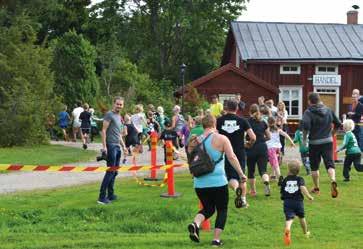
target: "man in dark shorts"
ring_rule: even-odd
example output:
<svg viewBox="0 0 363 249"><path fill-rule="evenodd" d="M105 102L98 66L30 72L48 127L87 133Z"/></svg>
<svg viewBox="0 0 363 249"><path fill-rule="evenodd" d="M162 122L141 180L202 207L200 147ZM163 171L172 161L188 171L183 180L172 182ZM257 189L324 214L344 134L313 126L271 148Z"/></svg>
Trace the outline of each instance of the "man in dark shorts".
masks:
<svg viewBox="0 0 363 249"><path fill-rule="evenodd" d="M120 97L115 97L112 111L107 112L104 117L102 132L102 142L103 150L107 155L107 167L116 167L120 166L121 150L121 146L124 153L128 152L124 143L122 139L122 133L123 125L121 119L120 112L124 105L124 100ZM116 200L118 198L114 193L114 184L118 171L106 171L105 175L101 184L99 197L98 202L100 204L108 204L112 201Z"/></svg>
<svg viewBox="0 0 363 249"><path fill-rule="evenodd" d="M335 167L333 157L333 138L332 136L333 124L336 129L340 127L341 123L333 111L321 103L319 93L310 93L308 98L309 108L304 112L303 119L303 144L307 146L307 135L309 135L309 157L311 166L313 183L314 183L314 187L311 192L318 194L320 193L319 184L319 167L322 157L331 181L331 194L334 199L338 196L338 192L335 174Z"/></svg>
<svg viewBox="0 0 363 249"><path fill-rule="evenodd" d="M245 164L246 158L244 146L244 138L246 131L252 144L256 139L255 135L246 119L241 117L237 116L238 104L236 100L227 100L225 107L226 114L221 117L217 119L217 129L220 134L224 135L228 138L231 143L233 150L237 157L242 168L243 172L245 172ZM228 160L225 160L225 170L227 178L229 182L229 186L236 192L237 196L235 202L237 208L243 207L247 207L246 194L246 183L240 184L240 179L237 173Z"/></svg>

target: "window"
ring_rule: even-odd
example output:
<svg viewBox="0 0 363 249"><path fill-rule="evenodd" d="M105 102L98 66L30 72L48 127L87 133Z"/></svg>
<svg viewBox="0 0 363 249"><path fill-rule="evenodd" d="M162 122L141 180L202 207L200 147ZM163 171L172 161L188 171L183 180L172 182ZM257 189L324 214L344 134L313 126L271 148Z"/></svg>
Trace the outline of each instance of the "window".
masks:
<svg viewBox="0 0 363 249"><path fill-rule="evenodd" d="M219 99L219 102L223 104L225 100L235 99L236 98L236 94L220 94L218 95Z"/></svg>
<svg viewBox="0 0 363 249"><path fill-rule="evenodd" d="M338 66L330 65L317 65L316 68L315 73L318 74L338 74Z"/></svg>
<svg viewBox="0 0 363 249"><path fill-rule="evenodd" d="M302 115L302 86L290 86L288 87L280 87L280 91L279 100L284 102L288 113L288 118L299 119L301 119Z"/></svg>
<svg viewBox="0 0 363 249"><path fill-rule="evenodd" d="M300 74L301 68L300 70L300 65L280 65L280 74Z"/></svg>

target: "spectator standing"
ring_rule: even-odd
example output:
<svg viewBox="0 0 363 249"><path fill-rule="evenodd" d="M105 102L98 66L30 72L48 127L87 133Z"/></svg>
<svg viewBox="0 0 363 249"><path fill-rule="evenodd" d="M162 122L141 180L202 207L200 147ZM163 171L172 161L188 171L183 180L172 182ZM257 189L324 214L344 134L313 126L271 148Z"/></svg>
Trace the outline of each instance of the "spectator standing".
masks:
<svg viewBox="0 0 363 249"><path fill-rule="evenodd" d="M279 101L277 107L277 120L280 120L281 126L280 128L285 132L287 132L288 126L287 122L288 114L285 104L283 101ZM280 136L280 142L282 146L281 149L282 155L286 154L285 153L285 138L284 136Z"/></svg>
<svg viewBox="0 0 363 249"><path fill-rule="evenodd" d="M69 138L67 132L67 128L69 124L70 120L70 117L67 111L67 106L65 105L64 104L63 111L58 114L58 122L59 126L61 129L63 134L64 140L65 141L69 141Z"/></svg>
<svg viewBox="0 0 363 249"><path fill-rule="evenodd" d="M273 117L276 117L277 115L278 109L275 105L274 107L274 101L272 99L268 99L270 100L265 101L266 106L271 110L271 113Z"/></svg>
<svg viewBox="0 0 363 249"><path fill-rule="evenodd" d="M242 116L244 114L242 114L245 108L246 108L246 104L245 102L241 100L241 95L242 94L238 93L236 95L236 100L238 104L238 109L237 114L238 116Z"/></svg>
<svg viewBox="0 0 363 249"><path fill-rule="evenodd" d="M122 135L121 135L123 127L121 120L120 112L124 105L124 100L120 97L115 97L112 110L106 113L104 117L103 125L102 130L102 142L103 150L107 155L107 167L120 167L121 150L120 145L126 154L127 150L122 139ZM118 171L106 171L105 175L101 184L99 197L98 202L100 204L108 204L112 201L118 199L114 192L114 184Z"/></svg>
<svg viewBox="0 0 363 249"><path fill-rule="evenodd" d="M218 99L217 95L212 95L211 99L211 103L209 108L212 115L216 118L220 117L222 113L223 109L223 107L222 103L219 102Z"/></svg>
<svg viewBox="0 0 363 249"><path fill-rule="evenodd" d="M303 142L304 146L307 146L307 136L309 139L309 156L312 173L312 177L314 185L312 193L320 194L319 181L319 167L322 157L331 181L331 196L335 199L338 195L338 190L336 181L335 168L333 157L333 148L332 125L334 125L335 129L339 128L341 124L333 111L321 103L319 93L310 93L308 97L309 107L304 113L303 118Z"/></svg>
<svg viewBox="0 0 363 249"><path fill-rule="evenodd" d="M246 119L237 116L238 104L237 100L227 100L226 105L226 114L217 119L217 129L220 134L226 136L229 140L243 172L246 172L246 157L244 145L245 133L246 132L250 139L250 143L253 144L256 139L256 137L250 125ZM240 181L239 176L237 172L228 160L225 160L225 170L227 178L229 185L236 193L236 197L235 204L237 208L245 208L248 206L246 198L246 183L239 185ZM242 192L236 190L239 188L243 191Z"/></svg>
<svg viewBox="0 0 363 249"><path fill-rule="evenodd" d="M81 107L81 103L77 101L76 106L73 110L72 113L73 126L72 124L73 130L73 141L76 142L77 138L77 134L79 134L81 125L81 123L79 119L80 114L85 110Z"/></svg>
<svg viewBox="0 0 363 249"><path fill-rule="evenodd" d="M348 112L348 117L353 120L355 125L354 128L353 132L357 140L358 144L358 145L363 152L363 141L361 141L361 137L363 132L362 130L363 128L360 126L363 113L363 104L359 102L360 94L360 93L358 89L354 89L352 93L352 103L351 108L352 108L350 112Z"/></svg>

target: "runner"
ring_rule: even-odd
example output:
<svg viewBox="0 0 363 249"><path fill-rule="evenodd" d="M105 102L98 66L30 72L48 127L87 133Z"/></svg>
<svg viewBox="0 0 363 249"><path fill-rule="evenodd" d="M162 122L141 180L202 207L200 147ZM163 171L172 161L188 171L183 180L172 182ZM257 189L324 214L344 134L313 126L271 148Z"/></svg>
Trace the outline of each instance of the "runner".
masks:
<svg viewBox="0 0 363 249"><path fill-rule="evenodd" d="M291 226L293 222L295 216L298 216L300 221L301 226L306 237L310 237L310 233L308 230L306 220L305 221L304 202L303 204L304 195L310 200L314 199L309 193L305 186L305 182L302 177L298 176L300 168L300 163L297 161L293 161L288 164L288 176L282 181L280 193L281 193L281 198L284 203L284 211L286 219L285 225L284 240L286 245L291 245Z"/></svg>
<svg viewBox="0 0 363 249"><path fill-rule="evenodd" d="M309 107L304 113L303 118L303 142L304 146L307 146L307 134L309 139L309 156L311 167L314 186L312 193L320 194L319 181L319 167L322 157L329 176L331 181L331 196L335 199L338 195L338 191L335 174L335 167L333 157L333 149L332 126L334 124L335 129L339 128L341 125L340 121L332 111L321 103L319 93L310 93L308 97Z"/></svg>
<svg viewBox="0 0 363 249"><path fill-rule="evenodd" d="M258 170L264 184L264 192L265 196L270 196L270 190L269 177L267 173L268 152L267 148L266 141L270 139L271 135L268 129L266 122L262 120L262 116L260 112L257 104L250 105L250 117L248 121L256 137L256 141L253 145L248 141L245 146L247 149L247 159L248 177L250 185L250 196L256 196L256 192L255 167L257 163Z"/></svg>
<svg viewBox="0 0 363 249"><path fill-rule="evenodd" d="M344 167L343 171L344 181L346 182L350 181L350 177L349 173L351 169L351 165L353 162L355 169L359 172L363 172L363 166L361 163L361 151L358 145L357 139L352 131L354 130L354 124L353 120L348 119L343 122L343 128L345 132L343 144L342 145L337 151L338 152L343 150L346 149L346 156L344 162Z"/></svg>
<svg viewBox="0 0 363 249"><path fill-rule="evenodd" d="M309 148L303 144L303 135L302 130L303 125L302 120L300 120L298 129L296 130L294 139L294 143L298 143L299 145L299 151L301 156L301 160L306 170L306 174L309 175L311 174L310 162L309 157Z"/></svg>
<svg viewBox="0 0 363 249"><path fill-rule="evenodd" d="M244 146L244 138L246 131L250 139L250 143L253 144L256 139L255 135L246 119L238 116L237 117L238 103L236 100L227 100L225 108L226 114L221 117L217 119L217 129L220 134L224 135L228 138L231 143L234 153L235 153L242 168L243 172L246 172L246 158ZM239 187L242 189L242 195L237 195L235 202L236 208L245 208L249 205L246 200L246 183L240 184L240 180L238 175L236 171L233 167L228 160L225 160L225 170L228 182L230 187L236 192Z"/></svg>
<svg viewBox="0 0 363 249"><path fill-rule="evenodd" d="M87 149L87 146L89 135L91 132L91 114L89 111L89 106L86 102L83 107L84 111L80 114L79 119L81 123L81 128L80 126L81 132L81 136L83 144L83 149Z"/></svg>

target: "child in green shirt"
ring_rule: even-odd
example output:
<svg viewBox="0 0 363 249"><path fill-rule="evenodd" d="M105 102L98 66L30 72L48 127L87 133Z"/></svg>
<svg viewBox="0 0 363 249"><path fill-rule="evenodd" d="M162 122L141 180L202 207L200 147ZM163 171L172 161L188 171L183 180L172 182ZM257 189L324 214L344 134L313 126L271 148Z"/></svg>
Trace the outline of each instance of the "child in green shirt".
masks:
<svg viewBox="0 0 363 249"><path fill-rule="evenodd" d="M302 120L300 120L298 129L296 130L295 135L293 142L299 144L299 151L301 156L301 160L306 170L308 176L309 175L311 174L310 162L309 157L309 148L304 145L303 142L302 124Z"/></svg>
<svg viewBox="0 0 363 249"><path fill-rule="evenodd" d="M338 152L343 150L346 149L346 156L344 162L344 167L343 171L344 181L350 181L350 177L349 173L351 169L351 165L353 162L355 169L359 172L363 172L363 166L361 163L361 151L358 145L357 140L355 136L352 132L353 129L354 131L354 124L353 120L349 119L346 119L343 123L343 128L345 132L344 138L342 146L339 147L337 151Z"/></svg>

